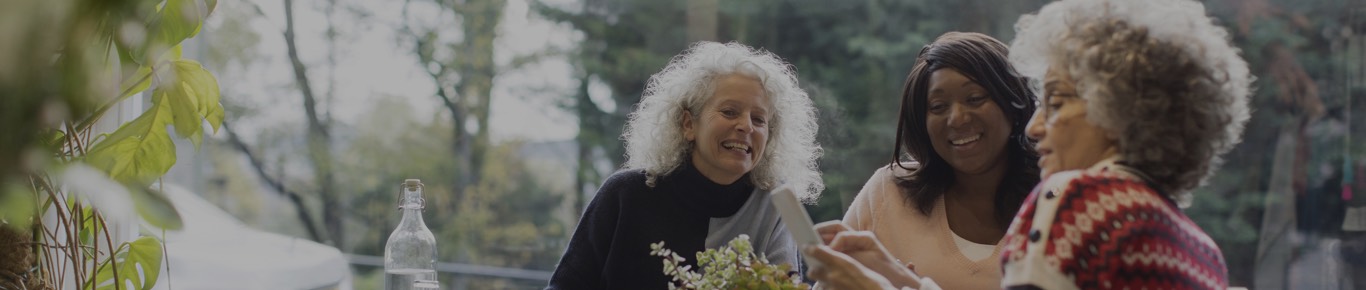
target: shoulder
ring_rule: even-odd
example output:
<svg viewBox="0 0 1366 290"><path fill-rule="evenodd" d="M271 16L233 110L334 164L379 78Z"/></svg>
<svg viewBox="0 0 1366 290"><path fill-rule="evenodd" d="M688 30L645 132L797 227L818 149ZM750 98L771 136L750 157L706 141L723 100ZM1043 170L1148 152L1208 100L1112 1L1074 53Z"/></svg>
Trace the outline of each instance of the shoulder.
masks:
<svg viewBox="0 0 1366 290"><path fill-rule="evenodd" d="M1124 194L1136 196L1149 196L1158 197L1155 190L1141 177L1131 172L1114 167L1104 167L1084 170L1066 171L1053 174L1041 183L1043 191L1062 191L1057 193L1087 192L1087 195L1074 197L1092 197L1096 194Z"/></svg>
<svg viewBox="0 0 1366 290"><path fill-rule="evenodd" d="M651 188L646 185L646 174L644 170L632 169L626 169L615 172L606 179L599 188L597 193L594 199L619 199L631 193L649 190Z"/></svg>
<svg viewBox="0 0 1366 290"><path fill-rule="evenodd" d="M610 189L642 188L646 187L647 176L644 170L634 169L624 169L616 172L609 176L604 182L601 187L603 190Z"/></svg>
<svg viewBox="0 0 1366 290"><path fill-rule="evenodd" d="M864 185L858 196L867 199L871 199L870 202L877 203L877 201L886 199L890 195L894 195L899 192L897 182L899 177L906 170L893 166L889 165L876 168L869 179Z"/></svg>
<svg viewBox="0 0 1366 290"><path fill-rule="evenodd" d="M868 182L869 185L876 184L896 185L898 180L909 177L915 170L919 169L920 165L919 163L912 161L906 161L899 164L894 163L881 166L876 169Z"/></svg>

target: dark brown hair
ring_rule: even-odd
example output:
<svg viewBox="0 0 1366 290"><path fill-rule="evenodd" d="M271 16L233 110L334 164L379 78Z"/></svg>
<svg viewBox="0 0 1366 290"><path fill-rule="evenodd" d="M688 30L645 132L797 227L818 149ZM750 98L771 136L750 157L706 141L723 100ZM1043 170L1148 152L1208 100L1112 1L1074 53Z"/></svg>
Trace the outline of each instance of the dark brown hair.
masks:
<svg viewBox="0 0 1366 290"><path fill-rule="evenodd" d="M1033 143L1024 133L1026 124L1037 106L1036 96L1028 87L1027 79L1016 72L1008 62L1006 45L990 36L978 33L948 32L923 48L904 85L892 166L900 166L913 172L908 176L898 178L897 182L908 202L913 202L923 214L929 214L935 203L956 180L953 169L933 148L926 129L926 106L930 74L937 70L947 68L955 69L985 89L994 103L1000 108L1012 127L1006 148L1007 169L995 196L995 216L1001 225L1007 225L1018 210L1024 199L1040 180L1036 154L1033 149ZM921 164L918 168L906 168L902 162L903 152Z"/></svg>

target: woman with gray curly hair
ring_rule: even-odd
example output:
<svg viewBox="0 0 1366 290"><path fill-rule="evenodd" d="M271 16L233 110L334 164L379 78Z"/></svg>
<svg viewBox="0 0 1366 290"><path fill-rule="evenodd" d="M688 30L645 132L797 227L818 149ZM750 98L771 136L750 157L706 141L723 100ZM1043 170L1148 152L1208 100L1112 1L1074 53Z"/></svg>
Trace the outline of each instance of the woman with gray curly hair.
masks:
<svg viewBox="0 0 1366 290"><path fill-rule="evenodd" d="M1023 16L1017 24L1017 38L1011 45L1010 61L1019 72L1033 79L1044 101L1026 126L1026 135L1035 140L1043 181L1028 195L1001 242L1002 289L1227 289L1227 268L1217 244L1179 209L1190 194L1220 165L1219 157L1237 144L1249 115L1247 101L1253 79L1238 50L1230 44L1225 30L1213 23L1200 3L1187 0L1062 0L1045 5L1038 14ZM846 270L832 273L861 289L891 289L890 280L920 279L907 271L891 278L862 267L836 267ZM829 251L812 251L814 259L849 265L855 259L828 255ZM865 248L879 249L886 257L886 248L864 232ZM921 289L940 289L930 279L921 279Z"/></svg>
<svg viewBox="0 0 1366 290"><path fill-rule="evenodd" d="M1184 289L1226 289L1227 267L1217 244L1179 208L1187 204L1191 193L1222 163L1219 157L1238 143L1249 114L1247 99L1253 79L1237 48L1230 44L1226 31L1206 15L1202 3L1186 0L1123 1L1119 0L1063 0L1044 6L1037 15L1025 15L1017 24L1017 37L1012 46L1011 62L1024 74L1042 82L1043 104L1028 124L1027 135L1036 139L1043 179L1017 215L1003 242L1004 288L1082 289L1117 288Z"/></svg>
<svg viewBox="0 0 1366 290"><path fill-rule="evenodd" d="M793 68L771 53L735 43L699 42L670 62L661 72L653 75L623 134L629 159L623 169L607 179L588 206L546 289L665 289L671 279L664 275L660 258L652 256L650 245L661 241L673 251L688 254L719 247L742 234L749 236L755 253L764 255L773 263L786 263L798 266L797 248L769 201L768 191L780 185L796 188L804 201L814 201L824 187L816 163L822 148L814 141L817 128L815 109L808 95L799 86ZM697 268L693 258L684 263Z"/></svg>

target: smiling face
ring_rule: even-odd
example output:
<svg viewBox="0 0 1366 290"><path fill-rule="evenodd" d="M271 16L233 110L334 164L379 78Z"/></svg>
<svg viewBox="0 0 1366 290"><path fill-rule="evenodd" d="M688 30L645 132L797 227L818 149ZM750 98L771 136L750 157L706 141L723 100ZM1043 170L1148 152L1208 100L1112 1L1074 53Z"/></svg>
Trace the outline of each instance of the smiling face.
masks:
<svg viewBox="0 0 1366 290"><path fill-rule="evenodd" d="M1006 163L1005 148L1008 143L1011 127L1003 112L993 100L986 89L953 68L942 68L934 71L929 77L928 98L926 102L926 129L935 152L943 158L959 174L981 174L994 169L1003 169Z"/></svg>
<svg viewBox="0 0 1366 290"><path fill-rule="evenodd" d="M1026 132L1030 138L1037 140L1036 150L1040 156L1039 163L1042 178L1047 179L1051 174L1063 171L1085 169L1105 159L1118 154L1117 142L1109 136L1108 131L1096 125L1087 119L1087 101L1079 96L1074 82L1067 72L1055 65L1045 73L1043 103L1029 122Z"/></svg>
<svg viewBox="0 0 1366 290"><path fill-rule="evenodd" d="M695 114L685 110L682 123L685 138L692 143L690 157L693 164L702 174L712 181L721 184L731 184L755 168L763 155L769 132L768 121L771 115L772 105L759 80L753 77L739 74L729 74L716 78L714 94L706 100L701 110Z"/></svg>

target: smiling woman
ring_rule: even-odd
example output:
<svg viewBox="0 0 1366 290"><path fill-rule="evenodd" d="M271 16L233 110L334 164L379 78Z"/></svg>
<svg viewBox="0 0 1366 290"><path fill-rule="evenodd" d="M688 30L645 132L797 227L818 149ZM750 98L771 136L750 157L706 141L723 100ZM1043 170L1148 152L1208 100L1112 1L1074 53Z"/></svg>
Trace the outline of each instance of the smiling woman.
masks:
<svg viewBox="0 0 1366 290"><path fill-rule="evenodd" d="M696 116L690 111L684 113L683 124L684 136L692 145L691 160L698 170L711 181L723 184L731 184L753 169L763 154L768 137L767 116L771 106L761 84L757 78L740 74L729 74L717 78L715 92Z"/></svg>
<svg viewBox="0 0 1366 290"><path fill-rule="evenodd" d="M979 33L949 32L923 48L905 84L892 163L876 171L856 197L841 223L824 223L819 229L827 243L887 279L892 286L920 287L917 276L909 272L905 263L915 263L915 272L931 279L946 289L983 289L996 287L1000 281L999 262L999 242L1012 216L1038 179L1035 155L1031 149L1032 143L1024 137L1024 125L1035 106L1035 96L1008 62L1006 46L1000 41ZM857 284L855 277L831 273L853 270L850 263L828 263L829 267L812 269L811 276L834 288L855 288L869 285ZM879 247L844 247L850 244L872 245L881 242L887 254Z"/></svg>
<svg viewBox="0 0 1366 290"><path fill-rule="evenodd" d="M1229 286L1228 269L1220 248L1180 207L1221 162L1220 156L1238 143L1249 114L1247 100L1253 78L1244 60L1200 2L1185 0L1121 1L1115 0L1062 0L1043 7L1037 15L1024 15L1016 26L1019 31L1010 60L1025 72L1043 80L1044 107L1029 122L1027 134L1037 140L1044 180L1021 208L1004 241L1002 287L1032 289L1157 288L1164 289L1223 289Z"/></svg>
<svg viewBox="0 0 1366 290"><path fill-rule="evenodd" d="M742 234L751 238L753 250L775 264L787 263L799 270L796 246L770 202L768 192L780 184L798 189L807 200L814 200L824 186L815 162L821 151L815 140L816 124L814 108L808 96L798 85L793 68L773 54L735 43L702 42L695 45L650 79L649 85L623 135L629 156L624 169L612 175L601 187L585 211L572 238L551 279L548 289L663 289L671 284L659 259L651 255L651 245L661 242L673 251L688 256L706 249L716 249ZM686 259L683 264L698 268L697 259Z"/></svg>

